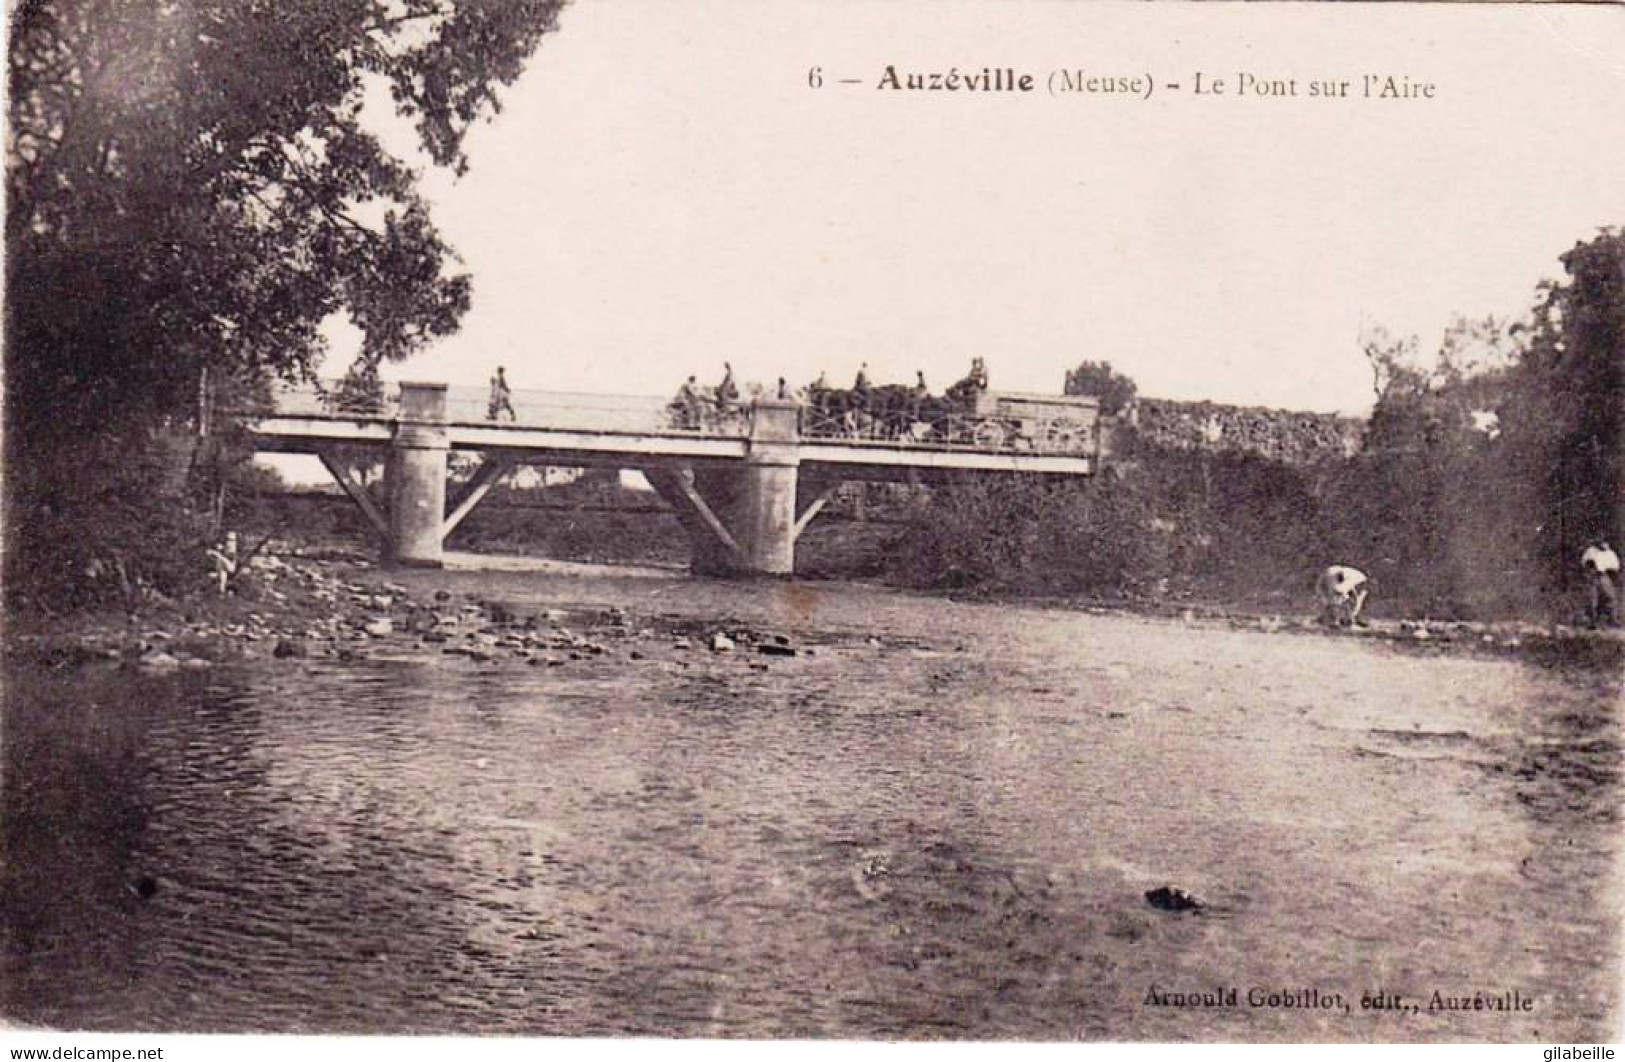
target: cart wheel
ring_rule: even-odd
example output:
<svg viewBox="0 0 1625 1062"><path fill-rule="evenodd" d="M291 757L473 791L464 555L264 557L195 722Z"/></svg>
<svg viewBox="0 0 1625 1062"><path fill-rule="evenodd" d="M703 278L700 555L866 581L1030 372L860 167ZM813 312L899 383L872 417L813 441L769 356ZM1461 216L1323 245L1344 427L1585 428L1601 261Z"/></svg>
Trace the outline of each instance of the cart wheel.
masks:
<svg viewBox="0 0 1625 1062"><path fill-rule="evenodd" d="M1008 432L1004 425L996 421L984 421L977 423L973 431L973 440L977 446L989 448L1002 448L1006 443Z"/></svg>
<svg viewBox="0 0 1625 1062"><path fill-rule="evenodd" d="M1050 432L1044 442L1044 449L1057 452L1071 452L1081 449L1082 438L1075 428L1055 427Z"/></svg>

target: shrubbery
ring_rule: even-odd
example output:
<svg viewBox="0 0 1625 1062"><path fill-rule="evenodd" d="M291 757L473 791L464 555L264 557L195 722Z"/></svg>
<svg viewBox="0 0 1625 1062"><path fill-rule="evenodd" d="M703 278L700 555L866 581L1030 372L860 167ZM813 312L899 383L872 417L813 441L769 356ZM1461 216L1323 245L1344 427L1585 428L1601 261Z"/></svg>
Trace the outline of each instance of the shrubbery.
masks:
<svg viewBox="0 0 1625 1062"><path fill-rule="evenodd" d="M1147 531L1151 510L1135 484L1095 481L1046 482L1038 477L1007 476L994 479L968 478L942 488L916 504L910 524L893 556L891 576L902 583L923 588L977 588L1030 592L1076 592L1114 594L1137 591L1158 570L1163 544Z"/></svg>
<svg viewBox="0 0 1625 1062"><path fill-rule="evenodd" d="M1580 550L1592 535L1619 541L1625 526L1625 235L1608 230L1563 256L1568 282L1543 285L1533 316L1525 323L1456 321L1432 361L1419 358L1417 343L1376 333L1365 342L1378 398L1357 455L1292 465L1239 453L1164 448L1131 434L1115 447L1124 476L1058 483L1011 478L954 483L916 504L909 527L890 550L890 577L906 585L1023 593L1143 594L1280 604L1305 601L1315 574L1329 563L1353 564L1375 577L1374 611L1396 616L1572 618L1577 600ZM1106 366L1086 363L1068 377L1071 390L1132 389Z"/></svg>

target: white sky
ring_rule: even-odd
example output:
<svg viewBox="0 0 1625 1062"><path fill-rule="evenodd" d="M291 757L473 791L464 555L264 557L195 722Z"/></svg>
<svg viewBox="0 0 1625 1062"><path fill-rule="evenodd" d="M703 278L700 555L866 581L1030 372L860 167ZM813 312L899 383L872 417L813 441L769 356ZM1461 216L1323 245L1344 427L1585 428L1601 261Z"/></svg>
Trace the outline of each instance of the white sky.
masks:
<svg viewBox="0 0 1625 1062"><path fill-rule="evenodd" d="M471 136L469 176L426 175L436 219L474 277L474 305L460 333L385 375L479 385L500 362L515 387L663 395L691 371L714 383L726 358L742 379L847 382L862 359L878 382L911 380L916 367L940 390L984 354L996 389L1059 391L1064 370L1085 358L1110 361L1151 395L1354 412L1370 405L1370 376L1357 347L1362 325L1377 323L1435 345L1451 314L1522 313L1540 279L1561 274L1556 256L1603 225L1625 223L1625 11L1598 7L1317 4L920 3L682 3L576 0L493 122ZM1057 68L1155 76L1153 99L878 92L873 86L887 64L914 71L1013 66L1043 82ZM1219 77L1340 78L1387 72L1437 83L1434 101L1191 98L1191 74ZM826 87L808 88L808 67L823 66ZM328 367L343 369L342 341Z"/></svg>

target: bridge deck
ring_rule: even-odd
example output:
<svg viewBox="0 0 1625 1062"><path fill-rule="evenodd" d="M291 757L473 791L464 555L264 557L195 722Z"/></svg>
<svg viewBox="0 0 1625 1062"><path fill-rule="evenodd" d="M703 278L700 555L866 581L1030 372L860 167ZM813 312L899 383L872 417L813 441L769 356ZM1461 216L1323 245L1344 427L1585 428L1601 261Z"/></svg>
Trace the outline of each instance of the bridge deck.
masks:
<svg viewBox="0 0 1625 1062"><path fill-rule="evenodd" d="M445 431L452 449L499 452L530 463L630 467L739 461L749 452L749 416L743 411L728 417L707 416L702 430L676 429L665 399L649 396L590 395L540 391L512 392L513 416L488 417L488 394L483 388L448 388ZM1095 472L1097 451L1094 435L1065 449L1038 449L1020 439L1002 446L898 436L880 438L831 433L800 436L796 443L802 468L815 473L820 467L846 478L910 478L955 470L1088 474ZM329 397L307 388L278 395L275 412L253 425L261 449L285 452L313 452L338 444L387 447L393 436L399 405L388 394L374 410L341 411Z"/></svg>

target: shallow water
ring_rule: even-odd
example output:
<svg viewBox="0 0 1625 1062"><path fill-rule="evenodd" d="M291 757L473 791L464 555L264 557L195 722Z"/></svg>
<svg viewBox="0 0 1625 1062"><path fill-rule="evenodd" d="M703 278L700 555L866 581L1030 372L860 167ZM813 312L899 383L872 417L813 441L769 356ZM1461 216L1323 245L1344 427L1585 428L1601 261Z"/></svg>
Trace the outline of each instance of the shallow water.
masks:
<svg viewBox="0 0 1625 1062"><path fill-rule="evenodd" d="M609 643L608 655L549 669L408 650L362 662L269 660L165 676L104 669L10 675L5 718L3 1014L23 1022L96 1029L968 1038L1593 1040L1618 1025L1620 737L1617 676L1549 671L1510 661L1411 655L1349 639L1202 629L1143 619L959 604L859 588L446 572L405 581L501 598L518 608L624 605L650 633ZM676 649L674 634L715 624L783 631L818 653L783 659ZM1522 993L1531 1011L1428 1011L1435 989L1444 997ZM1202 913L1154 910L1143 893L1169 883L1206 900ZM1420 1010L1362 1011L1361 993L1400 992ZM1215 1007L1155 1005L1162 993L1219 993Z"/></svg>

